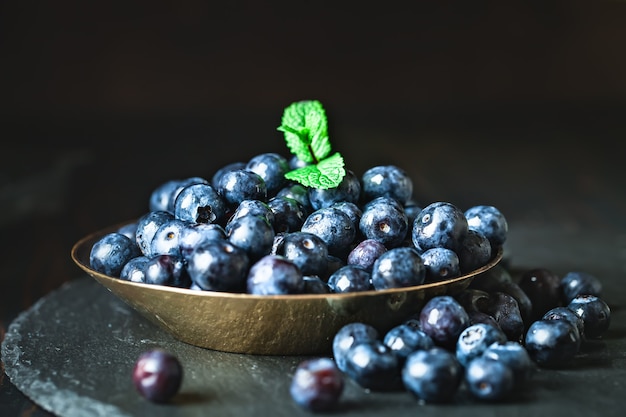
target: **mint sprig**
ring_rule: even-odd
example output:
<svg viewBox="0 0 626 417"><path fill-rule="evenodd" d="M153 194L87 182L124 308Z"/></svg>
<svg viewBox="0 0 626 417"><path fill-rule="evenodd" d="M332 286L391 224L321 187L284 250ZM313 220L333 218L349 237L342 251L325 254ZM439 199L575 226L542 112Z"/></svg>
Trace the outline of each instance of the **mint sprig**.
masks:
<svg viewBox="0 0 626 417"><path fill-rule="evenodd" d="M285 173L286 178L300 183L307 187L325 189L337 187L345 175L344 161L342 156L337 152L331 155L331 147L329 139L326 113L321 103L316 100L297 101L286 107L278 130L283 132L287 146L297 158L308 165Z"/></svg>

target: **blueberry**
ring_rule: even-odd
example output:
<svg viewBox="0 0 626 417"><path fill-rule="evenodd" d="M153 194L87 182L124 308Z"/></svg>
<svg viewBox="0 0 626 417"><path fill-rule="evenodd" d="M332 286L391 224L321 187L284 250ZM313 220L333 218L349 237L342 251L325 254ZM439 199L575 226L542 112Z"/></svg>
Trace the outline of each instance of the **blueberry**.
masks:
<svg viewBox="0 0 626 417"><path fill-rule="evenodd" d="M561 279L560 286L562 297L562 301L566 306L575 296L582 294L601 296L602 288L602 283L596 276L586 272L578 271L572 271L565 274Z"/></svg>
<svg viewBox="0 0 626 417"><path fill-rule="evenodd" d="M401 364L399 359L391 349L380 340L363 341L359 342L350 347L345 354L345 374L363 388L375 391L394 391L402 388L401 371Z"/></svg>
<svg viewBox="0 0 626 417"><path fill-rule="evenodd" d="M546 268L533 268L522 273L518 282L519 287L527 294L532 306L532 313L530 317L530 321L538 320L549 310L555 307L562 305L561 298L561 279L557 274Z"/></svg>
<svg viewBox="0 0 626 417"><path fill-rule="evenodd" d="M328 285L333 293L342 293L366 291L372 289L371 278L371 273L359 266L353 265L345 265L329 276Z"/></svg>
<svg viewBox="0 0 626 417"><path fill-rule="evenodd" d="M226 232L222 226L214 223L185 223L185 227L181 230L179 238L179 246L181 255L186 261L196 246L197 246L202 242L208 240L226 240Z"/></svg>
<svg viewBox="0 0 626 417"><path fill-rule="evenodd" d="M571 309L567 307L563 306L558 306L560 307L555 307L545 313L542 319L549 320L553 320L562 319L567 320L573 324L577 329L580 335L583 340L585 339L584 326L585 326L583 318Z"/></svg>
<svg viewBox="0 0 626 417"><path fill-rule="evenodd" d="M150 258L142 255L131 259L125 264L120 273L120 279L138 283L145 283L145 267Z"/></svg>
<svg viewBox="0 0 626 417"><path fill-rule="evenodd" d="M117 232L125 235L131 239L131 240L135 241L136 237L136 233L138 225L138 222L134 222L128 223L121 226L116 230Z"/></svg>
<svg viewBox="0 0 626 417"><path fill-rule="evenodd" d="M318 236L312 233L298 231L284 234L279 248L275 253L293 261L300 269L304 275L321 275L325 274L327 266L328 250L326 243Z"/></svg>
<svg viewBox="0 0 626 417"><path fill-rule="evenodd" d="M133 384L141 396L153 402L160 403L168 402L173 396L177 394L182 383L183 375L183 368L177 357L170 353L160 349L154 349L141 354L133 367L132 376L132 380Z"/></svg>
<svg viewBox="0 0 626 417"><path fill-rule="evenodd" d="M296 183L297 184L289 184L279 190L275 197L285 197L293 199L299 202L307 213L307 214L313 211L313 208L310 201L308 188L300 184Z"/></svg>
<svg viewBox="0 0 626 417"><path fill-rule="evenodd" d="M358 243L349 253L347 257L347 264L357 265L371 272L375 261L384 253L388 250L387 249L384 244L374 239L365 239Z"/></svg>
<svg viewBox="0 0 626 417"><path fill-rule="evenodd" d="M468 390L473 397L480 400L493 402L507 399L513 391L515 379L513 371L506 363L486 357L477 357L470 361L466 368L465 375L465 380Z"/></svg>
<svg viewBox="0 0 626 417"><path fill-rule="evenodd" d="M508 366L513 371L514 383L514 388L521 388L531 379L536 370L536 366L524 346L520 343L513 341L507 341L503 342L497 342L492 344L483 352L482 356L491 359L501 362Z"/></svg>
<svg viewBox="0 0 626 417"><path fill-rule="evenodd" d="M337 202L331 205L330 207L338 209L346 213L351 220L357 230L362 216L362 211L360 207L355 203L347 201L340 201L342 202Z"/></svg>
<svg viewBox="0 0 626 417"><path fill-rule="evenodd" d="M163 255L156 255L147 261L145 267L145 283L149 284L183 288L189 288L191 284L191 280L182 257L173 255L161 254Z"/></svg>
<svg viewBox="0 0 626 417"><path fill-rule="evenodd" d="M227 240L236 246L244 250L252 262L257 260L266 255L270 254L274 240L275 234L272 226L265 217L254 215L248 215L239 217L226 224L225 229Z"/></svg>
<svg viewBox="0 0 626 417"><path fill-rule="evenodd" d="M506 219L502 212L497 208L491 205L479 205L468 208L464 213L467 220L469 229L477 231L484 235L489 241L493 249L500 247L505 243L508 233L508 224Z"/></svg>
<svg viewBox="0 0 626 417"><path fill-rule="evenodd" d="M244 200L257 200L266 201L268 193L265 182L261 176L256 173L246 169L236 169L227 172L222 175L220 179L216 190L219 194L231 207L235 207Z"/></svg>
<svg viewBox="0 0 626 417"><path fill-rule="evenodd" d="M459 335L456 345L456 357L463 366L467 366L472 360L482 355L485 350L492 344L498 342L502 343L508 340L503 331L497 327L482 323L478 323L467 326Z"/></svg>
<svg viewBox="0 0 626 417"><path fill-rule="evenodd" d="M419 318L421 329L432 338L437 345L450 350L455 350L457 340L462 331L469 326L469 317L466 311L456 299L449 295L441 295L434 297L427 301L420 311Z"/></svg>
<svg viewBox="0 0 626 417"><path fill-rule="evenodd" d="M297 200L284 196L277 196L272 198L268 201L268 205L272 211L274 219L271 223L276 233L299 231L310 212Z"/></svg>
<svg viewBox="0 0 626 417"><path fill-rule="evenodd" d="M227 210L227 204L212 186L208 184L201 183L187 186L180 191L174 205L174 215L179 219L190 222L205 223L220 223L225 219Z"/></svg>
<svg viewBox="0 0 626 417"><path fill-rule="evenodd" d="M149 203L149 211L167 211L173 214L174 212L174 202L180 191L186 186L198 183L208 184L207 180L201 177L194 176L182 179L169 180L154 189L150 196Z"/></svg>
<svg viewBox="0 0 626 417"><path fill-rule="evenodd" d="M570 322L566 320L549 320L542 319L532 322L525 336L524 344L530 356L539 366L546 367L559 367L568 364L575 357L579 350L581 342L580 334L575 326Z"/></svg>
<svg viewBox="0 0 626 417"><path fill-rule="evenodd" d="M268 198L275 196L277 192L287 184L285 174L290 171L289 160L277 153L262 153L251 158L246 165L246 169L259 175L264 181L266 185L267 194Z"/></svg>
<svg viewBox="0 0 626 417"><path fill-rule="evenodd" d="M153 238L156 232L161 225L175 218L173 214L167 211L152 211L147 213L146 213L140 217L137 223L137 227L135 237L136 244L144 255L151 256L150 247Z"/></svg>
<svg viewBox="0 0 626 417"><path fill-rule="evenodd" d="M270 224L273 224L275 219L273 210L268 203L264 201L260 200L249 199L245 199L240 202L235 209L232 214L227 223L231 222L240 217L247 215L256 215L260 216L265 217Z"/></svg>
<svg viewBox="0 0 626 417"><path fill-rule="evenodd" d="M356 230L349 216L342 211L335 208L327 207L316 210L307 217L301 227L301 231L312 233L320 237L326 244L330 255L337 256L342 258L352 249L348 249L353 242L356 236Z"/></svg>
<svg viewBox="0 0 626 417"><path fill-rule="evenodd" d="M327 282L326 282L318 276L314 275L305 275L303 278L304 282L304 286L303 293L310 294L327 294L331 293L331 290Z"/></svg>
<svg viewBox="0 0 626 417"><path fill-rule="evenodd" d="M187 259L187 270L192 281L202 290L238 292L245 292L248 269L250 265L250 261L245 251L226 240L212 240L208 239L199 243L190 254Z"/></svg>
<svg viewBox="0 0 626 417"><path fill-rule="evenodd" d="M361 322L353 322L343 325L335 334L332 343L332 352L335 361L340 370L345 371L346 354L353 345L363 342L367 342L376 340L379 338L379 334L378 330L369 324Z"/></svg>
<svg viewBox="0 0 626 417"><path fill-rule="evenodd" d="M314 211L322 208L326 208L338 202L345 202L358 203L361 195L361 184L358 177L350 170L346 170L346 174L338 185L337 187L324 189L312 187L308 189L309 201Z"/></svg>
<svg viewBox="0 0 626 417"><path fill-rule="evenodd" d="M425 350L434 347L434 343L432 339L417 326L413 325L409 322L404 322L393 327L386 332L383 337L383 341L399 358L402 364L404 363L409 354L417 350Z"/></svg>
<svg viewBox="0 0 626 417"><path fill-rule="evenodd" d="M182 232L188 225L188 223L174 218L163 223L156 231L150 243L148 251L145 256L152 257L159 254L168 254L177 256L181 256L180 239Z"/></svg>
<svg viewBox="0 0 626 417"><path fill-rule="evenodd" d="M584 334L586 338L591 339L599 338L609 329L611 318L611 313L610 308L606 302L598 296L585 294L579 294L572 299L566 307L570 309L583 319L584 325Z"/></svg>
<svg viewBox="0 0 626 417"><path fill-rule="evenodd" d="M374 263L372 269L372 284L375 289L379 290L391 288L399 288L419 285L424 282L426 271L422 259L415 249L411 247L399 247L390 249L379 256Z"/></svg>
<svg viewBox="0 0 626 417"><path fill-rule="evenodd" d="M141 252L135 242L123 234L116 232L111 232L103 236L95 242L91 249L89 259L91 268L103 274L115 277L119 277L124 265L133 258L141 255Z"/></svg>
<svg viewBox="0 0 626 417"><path fill-rule="evenodd" d="M426 250L421 255L425 268L425 282L435 282L450 279L459 276L461 272L459 264L459 258L456 252L446 248L439 247Z"/></svg>
<svg viewBox="0 0 626 417"><path fill-rule="evenodd" d="M393 165L381 165L372 167L365 171L361 177L363 200L367 202L378 197L387 197L392 198L398 201L403 205L411 199L413 191L413 182L405 170Z"/></svg>
<svg viewBox="0 0 626 417"><path fill-rule="evenodd" d="M416 218L412 226L411 234L413 244L421 253L426 250L435 247L443 247L456 251L461 248L464 239L468 232L468 223L463 211L451 203L447 202L435 202L428 205L422 209Z"/></svg>
<svg viewBox="0 0 626 417"><path fill-rule="evenodd" d="M463 369L453 353L443 348L435 346L429 349L415 351L408 356L401 372L403 384L407 391L419 399L428 403L451 403L458 391L463 379Z"/></svg>
<svg viewBox="0 0 626 417"><path fill-rule="evenodd" d="M345 386L344 375L330 358L323 357L317 358L318 357L304 360L298 364L291 381L290 388L290 394L294 402L306 409L315 412L321 412L335 409L340 400Z"/></svg>
<svg viewBox="0 0 626 417"><path fill-rule="evenodd" d="M457 251L461 273L468 273L486 265L492 256L491 244L485 236L481 232L470 229L463 240L460 247Z"/></svg>
<svg viewBox="0 0 626 417"><path fill-rule="evenodd" d="M373 239L382 243L388 248L393 248L399 246L404 241L408 231L408 221L405 213L403 207L394 200L388 197L377 197L364 206L358 225L360 233L367 239Z"/></svg>
<svg viewBox="0 0 626 417"><path fill-rule="evenodd" d="M239 161L235 161L237 162L232 162L225 165L221 167L215 172L211 178L210 184L211 184L213 188L217 190L219 187L219 182L222 176L226 173L233 170L244 169L246 168L247 162Z"/></svg>
<svg viewBox="0 0 626 417"><path fill-rule="evenodd" d="M279 255L266 255L253 264L249 270L247 278L247 292L251 294L264 295L272 295L295 294L303 293L304 289L304 281L302 273L295 263Z"/></svg>
<svg viewBox="0 0 626 417"><path fill-rule="evenodd" d="M521 315L518 304L515 298L509 294L498 291L490 293L486 304L483 311L493 317L506 336L508 340L519 341L523 338L525 327L524 321Z"/></svg>

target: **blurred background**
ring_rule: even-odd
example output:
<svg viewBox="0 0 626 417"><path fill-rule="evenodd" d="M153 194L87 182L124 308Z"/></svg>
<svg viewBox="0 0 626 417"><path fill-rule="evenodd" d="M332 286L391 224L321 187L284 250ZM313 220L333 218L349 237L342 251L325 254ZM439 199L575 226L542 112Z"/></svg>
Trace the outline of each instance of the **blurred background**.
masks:
<svg viewBox="0 0 626 417"><path fill-rule="evenodd" d="M296 100L319 99L327 110L332 144L345 156L349 168L359 173L374 164L393 163L403 167L414 177L416 200L423 204L444 199L465 207L483 202L496 205L515 220L564 221L564 227L600 227L609 223L586 212L583 226L563 215L574 201L587 200L590 205L605 204L595 197L623 189L594 181L590 169L617 178L624 158L626 91L626 1L418 1L414 2L272 1L114 1L31 1L0 2L0 224L4 271L0 281L0 294L15 294L2 300L3 318L18 312L63 282L82 274L69 258L70 246L83 235L145 213L151 190L168 179L210 175L225 163L248 159L258 152L287 152L277 128L284 107ZM547 214L535 206L535 198L559 199L559 209Z"/></svg>

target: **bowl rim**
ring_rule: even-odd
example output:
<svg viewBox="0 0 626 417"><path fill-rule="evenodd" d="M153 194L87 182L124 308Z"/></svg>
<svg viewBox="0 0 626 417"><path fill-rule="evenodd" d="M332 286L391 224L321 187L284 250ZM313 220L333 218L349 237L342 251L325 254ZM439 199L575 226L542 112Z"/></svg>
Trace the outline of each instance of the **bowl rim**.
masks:
<svg viewBox="0 0 626 417"><path fill-rule="evenodd" d="M503 246L499 247L497 251L486 264L468 273L453 278L412 286L383 289L379 290L375 289L355 292L337 293L320 293L267 295L219 291L201 290L143 283L128 281L99 272L91 268L85 258L88 254L92 244L99 238L110 232L114 232L121 226L131 222L124 222L116 225L107 227L88 234L79 239L71 248L71 257L74 263L91 276L103 280L113 280L117 283L152 290L191 295L201 297L216 297L264 300L272 299L277 300L292 300L301 299L305 300L326 299L348 299L358 297L378 296L387 294L402 293L409 291L420 291L450 285L471 279L493 267L501 261L503 256Z"/></svg>

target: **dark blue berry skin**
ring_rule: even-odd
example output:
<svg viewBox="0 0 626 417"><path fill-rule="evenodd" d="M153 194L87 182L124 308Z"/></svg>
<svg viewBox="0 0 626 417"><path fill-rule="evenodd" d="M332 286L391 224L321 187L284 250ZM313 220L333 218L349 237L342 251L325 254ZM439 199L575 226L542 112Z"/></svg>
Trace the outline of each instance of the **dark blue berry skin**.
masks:
<svg viewBox="0 0 626 417"><path fill-rule="evenodd" d="M380 340L377 339L369 341L362 341L353 345L345 354L345 374L363 388L375 391L396 391L402 389L401 370L401 362L394 352Z"/></svg>
<svg viewBox="0 0 626 417"><path fill-rule="evenodd" d="M132 373L132 381L134 386L141 396L152 402L159 403L166 403L177 394L182 384L183 376L183 368L179 360L172 354L159 349L155 349L142 353L134 365Z"/></svg>
<svg viewBox="0 0 626 417"><path fill-rule="evenodd" d="M561 290L560 286L561 280L560 276L548 269L544 268L533 268L522 273L518 281L519 288L527 295L532 307L532 311L529 322L538 320L549 310L554 307L562 305L561 300Z"/></svg>
<svg viewBox="0 0 626 417"><path fill-rule="evenodd" d="M125 264L120 273L120 279L121 279L137 283L145 283L145 267L150 258L142 255L131 259Z"/></svg>
<svg viewBox="0 0 626 417"><path fill-rule="evenodd" d="M247 290L248 294L263 295L301 294L304 290L304 281L302 273L295 263L279 255L266 255L252 265L248 272L247 281Z"/></svg>
<svg viewBox="0 0 626 417"><path fill-rule="evenodd" d="M341 327L335 334L333 338L332 349L333 357L339 369L345 372L346 368L346 354L353 346L359 343L372 341L380 339L378 330L371 325L361 322L352 322Z"/></svg>
<svg viewBox="0 0 626 417"><path fill-rule="evenodd" d="M545 313L542 319L549 320L564 319L570 321L577 329L583 341L586 337L585 335L584 320L579 315L569 308L564 306L559 306L551 309Z"/></svg>
<svg viewBox="0 0 626 417"><path fill-rule="evenodd" d="M602 283L597 277L589 273L580 271L572 271L565 274L561 279L560 286L563 304L566 305L576 296L582 294L601 296L602 290Z"/></svg>
<svg viewBox="0 0 626 417"><path fill-rule="evenodd" d="M181 256L180 243L180 237L183 230L187 227L188 223L178 219L171 219L160 226L155 233L150 243L149 250L146 256L151 257L161 254L168 254L177 256Z"/></svg>
<svg viewBox="0 0 626 417"><path fill-rule="evenodd" d="M347 264L360 266L371 273L375 261L384 253L388 251L384 244L374 239L365 239L358 243L349 253L347 257Z"/></svg>
<svg viewBox="0 0 626 417"><path fill-rule="evenodd" d="M191 284L191 280L188 273L184 260L180 256L168 255L164 254L162 255L157 255L149 259L145 266L145 283L155 285L161 285L182 288L189 288Z"/></svg>
<svg viewBox="0 0 626 417"><path fill-rule="evenodd" d="M575 326L566 320L547 320L541 319L531 323L525 336L524 345L528 351L529 355L538 366L550 368L566 365L575 357L579 350L581 343L580 335Z"/></svg>
<svg viewBox="0 0 626 417"><path fill-rule="evenodd" d="M487 264L492 257L492 247L489 241L481 232L470 229L461 244L460 248L456 251L458 256L461 273L468 273L477 269Z"/></svg>
<svg viewBox="0 0 626 417"><path fill-rule="evenodd" d="M238 217L238 218L228 223L225 227L226 236L228 241L245 251L251 262L255 261L266 255L270 254L274 240L275 234L272 226L265 217L253 215Z"/></svg>
<svg viewBox="0 0 626 417"><path fill-rule="evenodd" d="M213 188L217 190L219 187L219 182L221 178L225 173L233 170L244 169L246 168L247 162L239 161L229 163L223 166L216 171L211 178L210 184L211 184Z"/></svg>
<svg viewBox="0 0 626 417"><path fill-rule="evenodd" d="M407 203L411 198L413 193L413 182L405 170L393 165L381 165L370 168L364 172L361 178L362 188L362 199L366 202L374 199L378 197L386 197L395 199L403 205Z"/></svg>
<svg viewBox="0 0 626 417"><path fill-rule="evenodd" d="M491 205L477 205L466 210L464 214L467 219L469 229L477 231L484 235L489 241L493 249L498 248L504 244L507 238L508 232L508 224L506 219L502 212L497 208Z"/></svg>
<svg viewBox="0 0 626 417"><path fill-rule="evenodd" d="M361 184L358 178L352 170L346 170L346 174L337 187L325 189L309 187L309 200L313 210L330 207L332 205L339 202L350 202L358 205L361 193Z"/></svg>
<svg viewBox="0 0 626 417"><path fill-rule="evenodd" d="M195 248L197 246L202 242L208 240L226 240L226 232L222 226L214 223L185 223L185 227L181 231L179 238L179 242L180 254L186 261Z"/></svg>
<svg viewBox="0 0 626 417"><path fill-rule="evenodd" d="M383 341L398 357L403 365L408 355L417 350L425 350L434 347L434 343L432 339L417 326L404 322L392 328L385 333L383 337Z"/></svg>
<svg viewBox="0 0 626 417"><path fill-rule="evenodd" d="M256 173L263 179L266 185L268 199L275 196L278 191L287 185L288 182L284 175L290 171L289 160L280 154L274 153L262 153L253 157L247 162L246 169Z"/></svg>
<svg viewBox="0 0 626 417"><path fill-rule="evenodd" d="M318 236L309 232L295 231L297 232L287 233L283 236L283 240L276 253L294 262L300 269L304 275L324 275L327 267L328 249L325 242Z"/></svg>
<svg viewBox="0 0 626 417"><path fill-rule="evenodd" d="M138 221L135 237L136 244L144 255L150 256L150 246L153 238L160 226L169 221L175 218L173 214L167 211L151 211L141 216Z"/></svg>
<svg viewBox="0 0 626 417"><path fill-rule="evenodd" d="M508 341L500 343L493 343L483 352L482 356L494 360L501 362L508 366L513 371L514 385L515 389L524 387L532 377L536 371L536 365L531 358L526 349L522 344L514 341Z"/></svg>
<svg viewBox="0 0 626 417"><path fill-rule="evenodd" d="M335 410L343 393L345 385L345 379L344 375L337 367L332 359L324 357L312 358L300 362L297 366L291 381L290 388L290 395L294 402L305 409L314 412L325 412Z"/></svg>
<svg viewBox="0 0 626 417"><path fill-rule="evenodd" d="M465 328L469 326L469 316L466 311L456 299L449 295L436 296L427 301L420 311L419 318L421 329L432 338L435 344L451 351L455 350L458 337Z"/></svg>
<svg viewBox="0 0 626 417"><path fill-rule="evenodd" d="M467 366L472 360L482 355L489 346L494 343L502 343L507 341L507 337L501 329L484 323L471 324L463 330L459 336L456 345L456 357L463 366Z"/></svg>
<svg viewBox="0 0 626 417"><path fill-rule="evenodd" d="M380 290L391 288L400 288L421 285L425 279L426 270L421 257L413 247L398 247L389 250L378 257L374 263L372 270L372 284L375 289Z"/></svg>
<svg viewBox="0 0 626 417"><path fill-rule="evenodd" d="M483 401L493 402L502 401L508 399L513 391L515 379L513 371L509 366L502 362L486 357L477 357L470 361L465 370L465 380L468 390L473 397Z"/></svg>
<svg viewBox="0 0 626 417"><path fill-rule="evenodd" d="M362 216L362 211L360 207L355 203L344 201L341 202L338 202L331 205L330 207L338 209L342 211L348 215L352 221L357 230Z"/></svg>
<svg viewBox="0 0 626 417"><path fill-rule="evenodd" d="M167 181L154 189L150 196L149 203L149 211L167 211L173 214L174 212L174 203L177 196L180 191L183 188L189 185L199 183L209 183L205 178L195 176L182 179L176 179Z"/></svg>
<svg viewBox="0 0 626 417"><path fill-rule="evenodd" d="M522 340L525 328L525 324L523 319L517 302L515 298L509 294L504 292L496 291L489 294L486 306L482 310L494 318L506 336L508 340L518 341Z"/></svg>
<svg viewBox="0 0 626 417"><path fill-rule="evenodd" d="M265 182L261 176L247 169L240 169L238 170L232 170L227 172L222 175L219 181L217 191L223 198L230 207L236 207L241 202L245 200L254 200L267 201L267 188Z"/></svg>
<svg viewBox="0 0 626 417"><path fill-rule="evenodd" d="M91 249L89 259L91 268L108 276L119 277L124 266L132 259L142 254L135 242L123 234L117 232L113 232L105 235L95 242Z"/></svg>
<svg viewBox="0 0 626 417"><path fill-rule="evenodd" d="M308 294L327 294L331 293L331 289L325 281L318 276L314 275L305 275L303 278L304 282L304 286L303 293Z"/></svg>
<svg viewBox="0 0 626 417"><path fill-rule="evenodd" d="M454 278L461 275L459 263L459 258L455 251L445 248L438 248L429 249L423 252L421 255L426 271L425 282L435 282Z"/></svg>
<svg viewBox="0 0 626 417"><path fill-rule="evenodd" d="M403 208L397 201L387 197L377 197L364 206L360 220L358 225L360 233L367 239L373 239L382 243L388 248L392 248L397 247L404 242L409 229L406 215Z"/></svg>
<svg viewBox="0 0 626 417"><path fill-rule="evenodd" d="M460 249L464 239L468 232L468 223L463 211L456 206L448 202L435 202L428 205L422 209L416 218L412 226L412 242L417 249L421 253L428 249L435 247L442 247L457 251Z"/></svg>
<svg viewBox="0 0 626 417"><path fill-rule="evenodd" d="M192 281L200 289L209 291L242 292L246 292L246 282L250 261L245 251L242 249L225 240L206 240L199 243L187 258L187 270Z"/></svg>
<svg viewBox="0 0 626 417"><path fill-rule="evenodd" d="M596 339L601 337L609 328L611 319L611 313L609 305L605 301L599 297L594 295L581 294L574 297L566 307L573 311L584 320L584 334L587 339Z"/></svg>
<svg viewBox="0 0 626 417"><path fill-rule="evenodd" d="M330 255L337 256L343 259L349 251L356 236L356 230L349 216L339 209L328 207L316 210L307 217L301 227L301 231L312 233L320 237L326 244Z"/></svg>
<svg viewBox="0 0 626 417"><path fill-rule="evenodd" d="M329 276L328 285L332 292L337 293L342 293L366 291L373 289L371 282L371 273L360 267L355 265L345 265Z"/></svg>
<svg viewBox="0 0 626 417"><path fill-rule="evenodd" d="M182 189L175 201L174 213L176 217L182 220L194 223L216 223L220 224L225 219L227 211L227 205L224 200L211 185L202 183L203 184L193 184Z"/></svg>
<svg viewBox="0 0 626 417"><path fill-rule="evenodd" d="M415 351L408 356L402 370L402 378L405 389L418 399L428 403L448 403L452 402L458 391L463 379L463 369L453 353L443 348L437 346L430 349Z"/></svg>
<svg viewBox="0 0 626 417"><path fill-rule="evenodd" d="M276 197L285 197L293 199L297 201L301 204L307 215L314 211L309 198L309 194L308 188L300 184L296 183L297 184L289 184L277 192Z"/></svg>
<svg viewBox="0 0 626 417"><path fill-rule="evenodd" d="M422 210L422 206L415 201L413 200L409 200L404 206L405 214L406 214L409 226L411 228L415 220L421 211ZM410 235L409 238L410 240Z"/></svg>
<svg viewBox="0 0 626 417"><path fill-rule="evenodd" d="M135 221L121 226L116 230L117 232L125 235L131 239L131 240L135 241L138 222Z"/></svg>
<svg viewBox="0 0 626 417"><path fill-rule="evenodd" d="M232 221L240 217L247 215L256 215L260 216L265 217L270 224L274 224L274 213L268 203L264 201L260 200L242 200L238 205L233 212L227 223Z"/></svg>
<svg viewBox="0 0 626 417"><path fill-rule="evenodd" d="M268 205L273 213L274 219L272 225L276 233L291 232L299 231L310 212L301 204L298 200L283 196L279 197L277 196L272 198L268 201Z"/></svg>

